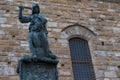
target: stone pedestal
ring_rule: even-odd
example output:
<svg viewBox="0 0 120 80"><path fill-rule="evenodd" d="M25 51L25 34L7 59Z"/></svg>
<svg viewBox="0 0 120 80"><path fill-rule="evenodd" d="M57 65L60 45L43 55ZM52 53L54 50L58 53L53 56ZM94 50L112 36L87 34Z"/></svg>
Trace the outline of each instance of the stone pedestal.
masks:
<svg viewBox="0 0 120 80"><path fill-rule="evenodd" d="M20 80L58 80L57 64L59 62L55 59L46 58L42 58L33 60L32 59L30 56L26 56L20 60L19 63L17 71L18 72L20 76Z"/></svg>

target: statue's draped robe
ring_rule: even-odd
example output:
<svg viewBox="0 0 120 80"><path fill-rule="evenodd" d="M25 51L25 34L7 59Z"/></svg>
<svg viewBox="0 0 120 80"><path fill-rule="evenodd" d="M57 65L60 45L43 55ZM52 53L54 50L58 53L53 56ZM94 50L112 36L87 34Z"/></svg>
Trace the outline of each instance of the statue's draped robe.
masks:
<svg viewBox="0 0 120 80"><path fill-rule="evenodd" d="M29 31L28 39L30 50L31 51L33 55L38 55L42 57L43 56L47 56L49 52L50 54L51 52L49 48L47 37L47 32L48 34L46 27L46 23L47 21L42 14L33 14L29 16L24 16L19 19L22 23L26 23L30 22Z"/></svg>

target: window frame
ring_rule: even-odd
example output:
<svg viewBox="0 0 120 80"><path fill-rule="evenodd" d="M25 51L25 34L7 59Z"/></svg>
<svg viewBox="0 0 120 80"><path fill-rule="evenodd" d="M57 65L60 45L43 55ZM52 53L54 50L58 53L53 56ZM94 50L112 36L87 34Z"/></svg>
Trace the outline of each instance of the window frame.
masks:
<svg viewBox="0 0 120 80"><path fill-rule="evenodd" d="M74 38L69 39L69 44L70 50L71 60L72 66L74 77L74 79L79 80L77 79L76 79L75 75L76 77L75 73L76 75L75 70L73 66L75 64L81 65L79 64L84 64L91 65L87 67L90 67L90 72L91 74L89 75L92 75L91 80L95 80L95 76L94 72L93 65L91 58L89 47L88 42L87 40L77 37L72 37ZM85 45L87 46L84 46L87 50L89 52L85 53L89 56L87 56L88 58L87 62L86 60L80 61L82 60L74 60L73 61L72 56L74 53L72 53L70 43L72 40L76 40L74 39L79 40L85 42ZM77 53L77 55L78 55L78 54ZM80 68L79 67L79 69L80 69Z"/></svg>

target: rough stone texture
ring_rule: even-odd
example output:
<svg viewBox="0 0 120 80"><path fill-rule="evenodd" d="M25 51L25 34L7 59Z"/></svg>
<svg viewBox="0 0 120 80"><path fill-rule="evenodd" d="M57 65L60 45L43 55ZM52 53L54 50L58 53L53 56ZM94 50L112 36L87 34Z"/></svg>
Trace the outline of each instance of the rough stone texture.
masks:
<svg viewBox="0 0 120 80"><path fill-rule="evenodd" d="M0 18L0 23L5 23L6 19L7 18Z"/></svg>
<svg viewBox="0 0 120 80"><path fill-rule="evenodd" d="M45 15L48 21L47 26L48 32L49 30L48 38L52 52L59 57L60 62L58 66L59 72L59 80L74 80L71 63L70 55L69 44L68 40L73 37L80 37L85 39L88 40L91 55L95 74L96 78L96 80L120 80L120 3L116 2L115 1L115 0L0 0L0 80L19 80L19 78L16 72L16 69L17 61L22 55L26 54L30 55L30 52L28 46L27 38L28 30L27 31L28 27L29 24L21 24L18 20L18 5L22 5L31 6L33 2L34 3L37 3L41 5L41 13ZM30 14L31 10L25 10L24 13L25 15ZM78 24L83 26L84 27L77 26L74 24Z"/></svg>
<svg viewBox="0 0 120 80"><path fill-rule="evenodd" d="M8 68L4 68L4 75L14 75L15 73L14 72L14 68L6 67Z"/></svg>
<svg viewBox="0 0 120 80"><path fill-rule="evenodd" d="M113 71L106 71L105 73L105 77L109 77L107 78L113 77L111 78L117 77L115 72Z"/></svg>

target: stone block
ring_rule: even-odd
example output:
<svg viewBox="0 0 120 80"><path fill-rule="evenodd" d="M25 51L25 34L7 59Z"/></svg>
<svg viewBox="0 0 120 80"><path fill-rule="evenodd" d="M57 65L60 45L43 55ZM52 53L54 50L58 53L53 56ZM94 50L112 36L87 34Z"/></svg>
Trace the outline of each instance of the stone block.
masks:
<svg viewBox="0 0 120 80"><path fill-rule="evenodd" d="M113 32L116 33L120 33L120 28L113 28Z"/></svg>
<svg viewBox="0 0 120 80"><path fill-rule="evenodd" d="M59 22L58 25L58 27L63 28L64 28L70 25L70 23Z"/></svg>
<svg viewBox="0 0 120 80"><path fill-rule="evenodd" d="M99 78L104 77L104 70L99 70L94 74L96 74L96 78Z"/></svg>
<svg viewBox="0 0 120 80"><path fill-rule="evenodd" d="M1 15L3 13L5 13L5 10L0 10Z"/></svg>
<svg viewBox="0 0 120 80"><path fill-rule="evenodd" d="M10 79L8 80L20 80L19 77L20 76L10 76Z"/></svg>
<svg viewBox="0 0 120 80"><path fill-rule="evenodd" d="M120 52L115 52L115 56L118 57L120 56Z"/></svg>
<svg viewBox="0 0 120 80"><path fill-rule="evenodd" d="M9 61L7 56L0 56L0 62L8 62Z"/></svg>
<svg viewBox="0 0 120 80"><path fill-rule="evenodd" d="M61 32L61 29L55 29L57 28L53 29L52 30L52 31L57 32Z"/></svg>
<svg viewBox="0 0 120 80"><path fill-rule="evenodd" d="M66 76L70 76L71 74L71 72L66 70L59 70L59 75Z"/></svg>
<svg viewBox="0 0 120 80"><path fill-rule="evenodd" d="M9 65L5 62L0 62L0 67L7 67Z"/></svg>
<svg viewBox="0 0 120 80"><path fill-rule="evenodd" d="M0 80L9 80L11 79L7 76L0 76Z"/></svg>
<svg viewBox="0 0 120 80"><path fill-rule="evenodd" d="M71 57L69 55L61 54L56 55L60 58L69 59Z"/></svg>
<svg viewBox="0 0 120 80"><path fill-rule="evenodd" d="M104 80L111 80L108 78L104 78Z"/></svg>
<svg viewBox="0 0 120 80"><path fill-rule="evenodd" d="M116 25L119 27L120 27L120 22Z"/></svg>
<svg viewBox="0 0 120 80"><path fill-rule="evenodd" d="M2 30L0 30L0 34L4 34L6 33Z"/></svg>
<svg viewBox="0 0 120 80"><path fill-rule="evenodd" d="M68 22L73 23L78 23L80 21L76 20L67 20Z"/></svg>
<svg viewBox="0 0 120 80"><path fill-rule="evenodd" d="M89 18L89 23L91 24L93 24L97 21L93 18Z"/></svg>
<svg viewBox="0 0 120 80"><path fill-rule="evenodd" d="M21 44L28 44L28 42L26 41L20 41Z"/></svg>
<svg viewBox="0 0 120 80"><path fill-rule="evenodd" d="M107 71L103 74L105 74L105 77L112 78L116 78L117 76L115 71Z"/></svg>
<svg viewBox="0 0 120 80"><path fill-rule="evenodd" d="M0 75L4 75L4 73L3 68L0 68Z"/></svg>
<svg viewBox="0 0 120 80"><path fill-rule="evenodd" d="M13 26L9 24L1 24L1 27L5 28L9 28Z"/></svg>
<svg viewBox="0 0 120 80"><path fill-rule="evenodd" d="M9 1L13 2L13 0L6 0Z"/></svg>
<svg viewBox="0 0 120 80"><path fill-rule="evenodd" d="M19 29L9 29L5 31L11 35L18 35L19 33ZM25 33L24 31L23 35Z"/></svg>
<svg viewBox="0 0 120 80"><path fill-rule="evenodd" d="M109 12L115 12L115 10L113 9L108 9Z"/></svg>
<svg viewBox="0 0 120 80"><path fill-rule="evenodd" d="M57 27L58 25L58 23L56 22L48 22L47 25L49 27Z"/></svg>
<svg viewBox="0 0 120 80"><path fill-rule="evenodd" d="M107 56L107 55L106 51L95 51L96 56Z"/></svg>
<svg viewBox="0 0 120 80"><path fill-rule="evenodd" d="M107 70L115 71L118 70L117 66L107 66Z"/></svg>
<svg viewBox="0 0 120 80"><path fill-rule="evenodd" d="M73 80L73 78L71 77L66 77L62 76L64 77L59 77L59 80Z"/></svg>
<svg viewBox="0 0 120 80"><path fill-rule="evenodd" d="M54 38L59 38L60 34L57 32L50 32L49 31L48 36Z"/></svg>
<svg viewBox="0 0 120 80"><path fill-rule="evenodd" d="M18 57L10 57L12 56L8 57L8 60L12 62L17 62L18 61Z"/></svg>
<svg viewBox="0 0 120 80"><path fill-rule="evenodd" d="M5 14L2 16L6 17L10 17L12 15L10 14ZM4 13L5 13L5 12L4 11Z"/></svg>
<svg viewBox="0 0 120 80"><path fill-rule="evenodd" d="M60 37L63 38L68 38L69 37L65 32L61 32L61 33Z"/></svg>
<svg viewBox="0 0 120 80"><path fill-rule="evenodd" d="M0 40L0 45L9 45L9 41L7 40Z"/></svg>
<svg viewBox="0 0 120 80"><path fill-rule="evenodd" d="M5 23L6 22L6 18L0 18L0 23Z"/></svg>
<svg viewBox="0 0 120 80"><path fill-rule="evenodd" d="M11 75L11 76L15 74L14 68L10 67L5 67L4 70L4 75Z"/></svg>

